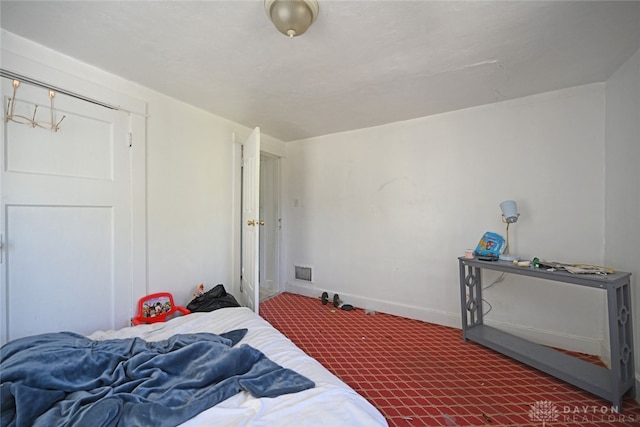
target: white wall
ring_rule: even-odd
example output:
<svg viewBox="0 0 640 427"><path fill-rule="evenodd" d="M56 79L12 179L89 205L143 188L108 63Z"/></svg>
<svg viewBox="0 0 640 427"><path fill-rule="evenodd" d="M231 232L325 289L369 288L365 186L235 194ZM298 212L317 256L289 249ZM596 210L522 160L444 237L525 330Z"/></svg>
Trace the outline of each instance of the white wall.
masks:
<svg viewBox="0 0 640 427"><path fill-rule="evenodd" d="M468 248L474 248L484 231L504 232L498 204L511 197L517 201L521 218L511 229L512 251L527 260L537 256L548 260L602 264L604 260L604 130L605 84L593 84L494 104L372 128L287 143L284 182L288 185L284 202L289 290L317 297L324 290L339 293L344 301L360 306L448 325L460 327L459 283L457 258ZM603 333L602 295L596 290L508 276L485 293L485 298L494 306L486 321L549 344L598 354ZM294 279L293 265L313 266L314 283L310 286Z"/></svg>
<svg viewBox="0 0 640 427"><path fill-rule="evenodd" d="M232 128L229 123L188 105L169 99L157 94L149 94L145 97L149 103L148 134L147 196L148 200L148 280L150 292L172 289L179 301L185 301L201 281L210 286L220 283L230 284L231 279L231 192Z"/></svg>
<svg viewBox="0 0 640 427"><path fill-rule="evenodd" d="M146 105L148 117L146 121L146 141L134 140L134 144L146 144L146 158L141 162L146 168L145 182L135 201L146 205L146 217L136 222L136 227L146 227L146 264L143 284L136 284L135 289L146 289L147 293L166 291L172 292L179 303L186 303L197 285L203 281L208 287L223 282L229 291L233 291L233 281L237 267L233 259L237 246L234 242L234 181L237 177L234 162L239 162L237 146L233 141L243 142L252 130L221 118L36 44L2 30L2 51L11 52L64 73L76 76L87 83L82 88L64 88L82 93L89 90L94 97L101 100L101 88L122 93L124 97L141 101L137 105ZM276 153L284 151L282 142L266 136L263 139L268 150ZM10 70L28 75L34 70L23 68ZM143 295L134 295L135 300Z"/></svg>
<svg viewBox="0 0 640 427"><path fill-rule="evenodd" d="M600 83L399 123L287 144L284 165L284 223L288 289L317 297L323 289L340 293L348 303L459 327L457 256L476 244L484 230L503 232L498 203L506 198L516 198L522 217L512 229L513 250L524 258L537 256L552 260L603 263L634 273L634 286L639 273L635 248L640 240L638 181L639 65L638 53L605 85ZM2 47L86 80L88 87L107 87L146 104L148 112L146 150L146 191L137 197L145 198L147 262L145 287L149 293L168 289L180 301L187 300L196 284L234 283L237 219L234 215L237 148L232 139L242 142L251 130L2 31ZM605 321L601 295L594 291L509 277L485 294L494 307L487 320L544 342L591 352L602 342ZM311 265L314 269L314 283L311 287L293 280L293 264ZM282 157L285 153L281 141L263 137L267 150ZM635 316L636 331L640 330L639 315ZM640 302L635 290L636 312Z"/></svg>
<svg viewBox="0 0 640 427"><path fill-rule="evenodd" d="M640 246L640 50L607 81L606 92L606 134L605 155L606 159L605 216L606 241L605 248L605 262L621 270L632 272L631 282L635 337L635 359L636 373L640 372L640 295L638 288L640 268L638 247Z"/></svg>

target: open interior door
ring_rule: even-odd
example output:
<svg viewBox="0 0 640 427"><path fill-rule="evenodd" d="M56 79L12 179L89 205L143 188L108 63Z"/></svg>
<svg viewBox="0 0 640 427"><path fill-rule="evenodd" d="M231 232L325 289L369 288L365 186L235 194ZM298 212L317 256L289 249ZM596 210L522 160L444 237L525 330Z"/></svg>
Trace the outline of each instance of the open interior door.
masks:
<svg viewBox="0 0 640 427"><path fill-rule="evenodd" d="M260 163L260 128L255 128L243 146L242 193L242 249L241 272L241 294L240 298L243 305L248 307L258 313L259 309L259 229L260 225L259 214Z"/></svg>

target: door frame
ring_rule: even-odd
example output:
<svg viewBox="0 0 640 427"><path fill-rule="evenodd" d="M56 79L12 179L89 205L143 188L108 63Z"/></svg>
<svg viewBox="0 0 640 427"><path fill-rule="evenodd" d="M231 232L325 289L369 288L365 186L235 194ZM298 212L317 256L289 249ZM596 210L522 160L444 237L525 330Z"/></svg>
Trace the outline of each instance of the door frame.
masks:
<svg viewBox="0 0 640 427"><path fill-rule="evenodd" d="M270 250L274 251L275 255L269 267L273 270L273 285L269 287L270 291L277 293L281 292L281 261L282 253L281 249L282 239L281 182L281 157L261 150L261 164L263 159L270 164L266 170L269 175L269 181L273 185L269 185L261 179L261 188L260 193L261 199L264 195L263 189L268 188L267 196L268 200L265 199L265 206L273 210L274 216L271 221L265 221L264 229L260 229L263 231L271 230L275 238L270 246L266 247L260 240L260 266L261 264L260 279L264 277L262 265L265 258L264 252ZM266 218L261 205L261 219ZM263 170L261 165L261 175ZM260 286L264 285L261 281Z"/></svg>

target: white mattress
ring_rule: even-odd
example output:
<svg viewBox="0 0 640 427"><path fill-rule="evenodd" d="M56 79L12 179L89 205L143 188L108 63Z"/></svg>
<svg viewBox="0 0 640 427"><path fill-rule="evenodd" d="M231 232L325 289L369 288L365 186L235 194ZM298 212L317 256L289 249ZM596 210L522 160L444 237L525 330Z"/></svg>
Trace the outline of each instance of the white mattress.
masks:
<svg viewBox="0 0 640 427"><path fill-rule="evenodd" d="M307 355L267 322L247 308L224 308L208 313L195 313L173 319L167 322L130 327L115 331L99 331L88 337L96 340L116 338L141 337L149 341L163 340L180 333L211 332L217 334L240 328L248 328L248 333L239 344L246 343L261 351L274 362L291 369L313 380L317 384L315 388L274 398L254 398L246 392L242 392L201 413L182 425L183 427L206 426L292 426L296 425L313 426L388 426L387 422L377 409L343 382L324 368L319 362Z"/></svg>

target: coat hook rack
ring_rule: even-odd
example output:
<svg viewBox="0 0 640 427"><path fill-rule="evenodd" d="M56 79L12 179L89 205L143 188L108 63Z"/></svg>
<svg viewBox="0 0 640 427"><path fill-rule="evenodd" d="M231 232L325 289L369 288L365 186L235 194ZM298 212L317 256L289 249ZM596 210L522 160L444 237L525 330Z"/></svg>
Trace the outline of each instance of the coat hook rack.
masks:
<svg viewBox="0 0 640 427"><path fill-rule="evenodd" d="M13 88L13 92L12 97L8 99L7 112L5 116L5 121L7 122L12 121L16 123L28 125L34 128L39 127L57 132L59 130L59 126L66 116L64 114L59 121L55 122L55 113L53 104L53 100L55 96L55 92L53 90L49 90L50 105L50 121L48 122L37 121L36 117L38 105L34 105L33 114L31 118L13 113L17 88L21 85L18 79L14 79L12 84Z"/></svg>

